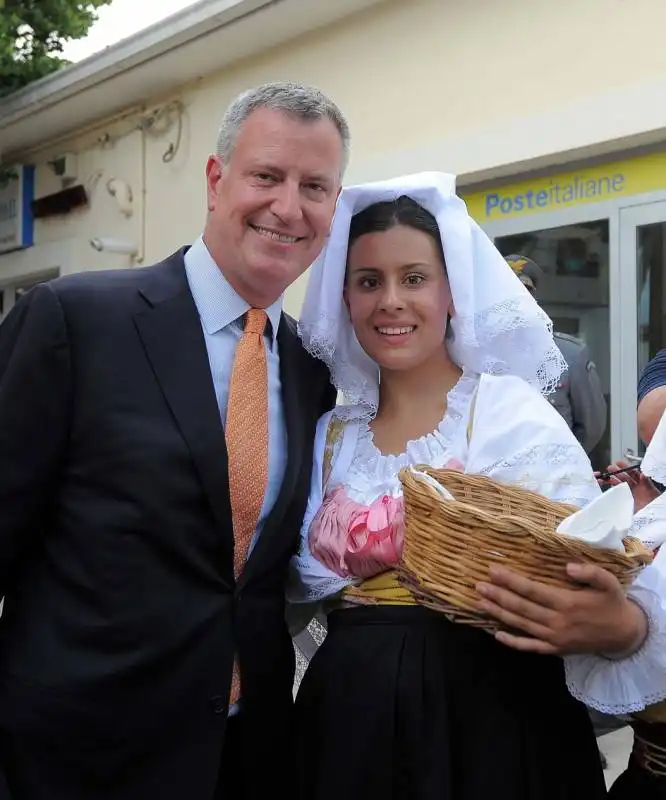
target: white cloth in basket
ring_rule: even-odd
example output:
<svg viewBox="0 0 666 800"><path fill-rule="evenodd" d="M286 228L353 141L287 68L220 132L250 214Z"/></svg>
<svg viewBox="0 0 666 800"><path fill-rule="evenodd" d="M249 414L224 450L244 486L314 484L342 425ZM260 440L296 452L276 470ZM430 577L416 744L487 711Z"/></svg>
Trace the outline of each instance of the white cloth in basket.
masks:
<svg viewBox="0 0 666 800"><path fill-rule="evenodd" d="M557 529L558 534L577 540L598 548L607 548L620 552L624 552L623 540L628 534L632 524L634 503L632 492L626 482L613 487L577 512L561 522Z"/></svg>

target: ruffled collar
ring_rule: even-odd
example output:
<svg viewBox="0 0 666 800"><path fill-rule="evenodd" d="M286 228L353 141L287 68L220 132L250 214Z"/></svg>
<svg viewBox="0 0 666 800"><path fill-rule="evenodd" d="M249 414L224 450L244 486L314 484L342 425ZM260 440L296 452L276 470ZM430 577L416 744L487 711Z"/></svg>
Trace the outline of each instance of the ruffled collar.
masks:
<svg viewBox="0 0 666 800"><path fill-rule="evenodd" d="M442 466L448 458L453 444L460 433L460 422L467 415L470 404L479 382L479 375L464 370L462 376L448 394L446 412L435 430L417 439L409 441L404 452L400 454L383 455L376 447L368 418L358 420L358 430L356 448L348 478L351 489L364 490L369 482L379 490L386 489L395 482L399 471L406 466L425 463L435 467ZM362 478L363 487L355 485L357 476Z"/></svg>

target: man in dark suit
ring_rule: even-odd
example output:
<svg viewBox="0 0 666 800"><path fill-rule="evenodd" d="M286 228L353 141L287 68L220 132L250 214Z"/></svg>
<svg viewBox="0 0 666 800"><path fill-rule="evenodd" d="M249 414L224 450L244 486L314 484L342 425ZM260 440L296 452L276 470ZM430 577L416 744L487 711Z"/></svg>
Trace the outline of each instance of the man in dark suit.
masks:
<svg viewBox="0 0 666 800"><path fill-rule="evenodd" d="M326 369L302 350L293 320L281 311L282 292L317 258L328 233L348 154L349 130L338 108L317 90L291 84L272 84L244 93L230 106L222 122L217 150L206 166L208 214L202 238L158 264L144 269L72 275L36 287L17 304L0 328L0 595L6 599L0 625L0 757L8 800L218 800L264 797L283 790L288 780L294 653L284 618L284 586L289 560L295 549L309 489L314 427L336 398Z"/></svg>

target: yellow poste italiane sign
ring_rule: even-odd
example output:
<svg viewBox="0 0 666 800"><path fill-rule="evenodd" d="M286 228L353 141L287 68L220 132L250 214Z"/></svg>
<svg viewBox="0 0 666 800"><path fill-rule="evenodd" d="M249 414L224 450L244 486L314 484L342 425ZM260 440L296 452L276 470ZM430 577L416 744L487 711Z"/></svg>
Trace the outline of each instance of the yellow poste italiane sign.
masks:
<svg viewBox="0 0 666 800"><path fill-rule="evenodd" d="M541 213L552 212L591 203L596 203L649 192L666 188L666 153L659 153L587 168L539 179L523 181L505 186L468 194L462 190L461 195L467 204L470 215L481 224Z"/></svg>

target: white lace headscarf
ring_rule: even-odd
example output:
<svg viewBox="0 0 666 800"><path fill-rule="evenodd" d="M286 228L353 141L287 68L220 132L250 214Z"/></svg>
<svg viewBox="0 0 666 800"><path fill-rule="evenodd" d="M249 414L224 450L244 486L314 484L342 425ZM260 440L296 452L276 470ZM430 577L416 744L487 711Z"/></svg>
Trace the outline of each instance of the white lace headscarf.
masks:
<svg viewBox="0 0 666 800"><path fill-rule="evenodd" d="M359 412L373 416L377 411L379 395L379 367L363 350L354 332L343 297L350 225L353 216L373 204L408 196L432 214L438 223L455 313L451 320L452 337L446 339L449 355L459 367L478 373L509 374L521 377L544 393L550 393L555 389L566 364L552 337L552 323L525 288L487 236L468 214L465 203L455 194L455 176L434 172L427 172L343 189L338 201L327 245L311 268L299 325L299 332L305 348L328 365L334 386L344 394L345 400Z"/></svg>

